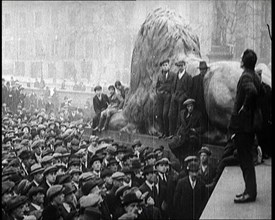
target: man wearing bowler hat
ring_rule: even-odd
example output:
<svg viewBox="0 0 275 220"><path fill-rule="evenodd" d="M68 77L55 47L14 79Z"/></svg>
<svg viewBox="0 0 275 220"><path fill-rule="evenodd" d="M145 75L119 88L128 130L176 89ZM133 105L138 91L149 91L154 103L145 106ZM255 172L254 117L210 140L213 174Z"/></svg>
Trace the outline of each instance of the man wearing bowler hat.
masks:
<svg viewBox="0 0 275 220"><path fill-rule="evenodd" d="M174 197L174 203L176 214L176 219L199 219L205 204L206 200L206 191L204 183L198 178L199 163L193 161L187 166L188 175L178 181L175 192Z"/></svg>
<svg viewBox="0 0 275 220"><path fill-rule="evenodd" d="M203 124L208 130L208 123L209 125L208 119L208 115L206 111L206 108L204 96L204 83L203 83L205 75L209 69L206 62L204 61L200 61L198 69L200 70L200 73L192 78L192 85L190 93L190 98L195 99L196 101L197 110L198 108L202 114Z"/></svg>
<svg viewBox="0 0 275 220"><path fill-rule="evenodd" d="M175 64L178 68L178 70L177 74L174 78L172 89L172 93L169 111L168 116L169 114L169 132L170 136L171 136L175 135L177 126L177 120L178 122L180 112L182 108L182 104L189 96L190 90L192 83L192 78L190 74L186 72L186 62L185 60L181 60L175 63Z"/></svg>
<svg viewBox="0 0 275 220"><path fill-rule="evenodd" d="M160 128L161 136L159 137L168 137L169 135L169 120L168 115L170 106L172 87L175 76L174 74L170 72L169 59L164 59L164 60L160 62L161 72L158 77L156 85L157 103L158 115L157 115Z"/></svg>

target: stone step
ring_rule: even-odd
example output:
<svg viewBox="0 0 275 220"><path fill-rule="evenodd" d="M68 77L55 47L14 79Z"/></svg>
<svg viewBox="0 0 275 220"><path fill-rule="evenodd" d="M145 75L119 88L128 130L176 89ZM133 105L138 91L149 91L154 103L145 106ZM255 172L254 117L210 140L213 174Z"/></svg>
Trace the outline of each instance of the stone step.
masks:
<svg viewBox="0 0 275 220"><path fill-rule="evenodd" d="M239 193L243 192L244 188L244 184L243 177L240 167L236 166L230 167L226 167L223 172L200 218L201 219L271 219L271 158L263 163L255 167L256 171L257 189L257 197L255 202L240 204L234 203L234 196Z"/></svg>

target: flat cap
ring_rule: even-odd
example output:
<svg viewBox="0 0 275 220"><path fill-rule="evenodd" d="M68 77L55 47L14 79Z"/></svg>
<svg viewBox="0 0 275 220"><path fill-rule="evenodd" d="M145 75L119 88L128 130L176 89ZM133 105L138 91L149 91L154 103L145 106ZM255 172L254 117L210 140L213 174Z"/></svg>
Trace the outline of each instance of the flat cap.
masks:
<svg viewBox="0 0 275 220"><path fill-rule="evenodd" d="M189 165L187 167L187 171L193 172L197 172L199 169L199 163L194 161L191 161Z"/></svg>
<svg viewBox="0 0 275 220"><path fill-rule="evenodd" d="M169 59L165 58L167 59L162 60L159 64L161 66L165 63L169 63Z"/></svg>
<svg viewBox="0 0 275 220"><path fill-rule="evenodd" d="M143 170L143 174L147 174L156 172L156 171L153 165L146 165Z"/></svg>
<svg viewBox="0 0 275 220"><path fill-rule="evenodd" d="M31 167L31 170L30 175L33 175L41 172L41 173L45 170L40 164L36 163L37 164L33 164Z"/></svg>
<svg viewBox="0 0 275 220"><path fill-rule="evenodd" d="M2 184L2 195L6 193L11 192L15 185L15 183L9 180L5 181L3 181Z"/></svg>
<svg viewBox="0 0 275 220"><path fill-rule="evenodd" d="M58 185L54 185L52 186L47 190L46 195L49 200L52 200L53 198L61 193L63 193L64 187L62 185L56 184Z"/></svg>
<svg viewBox="0 0 275 220"><path fill-rule="evenodd" d="M155 166L159 165L160 164L166 164L171 165L171 163L169 159L167 158L163 158L159 159L157 162L156 160Z"/></svg>
<svg viewBox="0 0 275 220"><path fill-rule="evenodd" d="M188 99L185 101L184 101L183 105L186 106L190 104L194 104L195 102L195 100L190 98Z"/></svg>
<svg viewBox="0 0 275 220"><path fill-rule="evenodd" d="M97 180L93 179L95 180L90 180L85 183L82 187L81 189L83 194L86 195L88 195L94 187L98 185L98 180Z"/></svg>
<svg viewBox="0 0 275 220"><path fill-rule="evenodd" d="M124 178L125 176L126 175L122 172L116 171L118 172L113 173L111 177L113 180L119 180Z"/></svg>
<svg viewBox="0 0 275 220"><path fill-rule="evenodd" d="M48 163L52 161L53 160L53 156L47 155L48 156L44 156L41 160L41 164Z"/></svg>
<svg viewBox="0 0 275 220"><path fill-rule="evenodd" d="M132 192L125 194L123 197L122 204L124 205L128 205L132 203L138 203L142 202L142 199L139 199L136 194L137 193Z"/></svg>
<svg viewBox="0 0 275 220"><path fill-rule="evenodd" d="M108 177L106 176L111 177L113 173L110 169L106 168L105 169L104 168L100 174L100 177L103 178Z"/></svg>
<svg viewBox="0 0 275 220"><path fill-rule="evenodd" d="M187 63L183 60L181 60L177 62L174 64L177 66L182 66L186 64Z"/></svg>
<svg viewBox="0 0 275 220"><path fill-rule="evenodd" d="M132 144L132 147L134 147L138 145L139 146L143 145L142 144L140 140L139 139L135 139Z"/></svg>
<svg viewBox="0 0 275 220"><path fill-rule="evenodd" d="M201 154L202 153L206 153L209 157L211 154L211 152L209 148L205 146L203 146L199 151L198 153Z"/></svg>
<svg viewBox="0 0 275 220"><path fill-rule="evenodd" d="M122 196L125 191L130 189L131 187L128 185L123 185L119 187L115 192L115 196L119 198L121 196Z"/></svg>
<svg viewBox="0 0 275 220"><path fill-rule="evenodd" d="M15 196L11 198L7 203L7 211L10 212L11 212L20 206L26 203L27 203L28 199L28 197L26 196Z"/></svg>
<svg viewBox="0 0 275 220"><path fill-rule="evenodd" d="M83 173L79 176L79 181L85 181L85 182L94 178L95 176L96 175L91 172L85 172Z"/></svg>
<svg viewBox="0 0 275 220"><path fill-rule="evenodd" d="M44 195L44 188L40 187L32 186L28 192L28 197L31 199L33 195L35 195L39 193L43 193Z"/></svg>
<svg viewBox="0 0 275 220"><path fill-rule="evenodd" d="M189 163L187 162L194 161L198 161L198 157L193 155L194 156L187 156L184 160L184 162Z"/></svg>
<svg viewBox="0 0 275 220"><path fill-rule="evenodd" d="M72 187L74 186L70 183L66 183L65 185L64 183L64 191L63 192L65 196L69 194L74 193L76 191L75 188L76 187Z"/></svg>
<svg viewBox="0 0 275 220"><path fill-rule="evenodd" d="M53 173L57 171L57 166L55 165L53 165L48 167L44 170L43 174L46 175L49 173Z"/></svg>

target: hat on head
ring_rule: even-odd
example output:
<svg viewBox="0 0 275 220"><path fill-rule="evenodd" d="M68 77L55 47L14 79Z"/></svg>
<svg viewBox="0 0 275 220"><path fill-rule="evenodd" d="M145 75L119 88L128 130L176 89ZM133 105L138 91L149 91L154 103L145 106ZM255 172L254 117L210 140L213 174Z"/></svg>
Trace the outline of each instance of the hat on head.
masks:
<svg viewBox="0 0 275 220"><path fill-rule="evenodd" d="M144 175L151 173L153 173L157 170L155 170L153 165L146 165L143 170L143 174L146 174Z"/></svg>
<svg viewBox="0 0 275 220"><path fill-rule="evenodd" d="M73 188L73 185L69 183L65 183L67 184L64 184L64 191L63 192L65 196L69 194L74 193L76 190L74 186Z"/></svg>
<svg viewBox="0 0 275 220"><path fill-rule="evenodd" d="M43 160L43 158L47 156L48 158L53 152L50 148L46 148L46 149L42 151L42 158L43 156L41 163Z"/></svg>
<svg viewBox="0 0 275 220"><path fill-rule="evenodd" d="M208 147L205 146L201 148L198 153L201 154L202 153L206 153L209 157L211 154L211 152Z"/></svg>
<svg viewBox="0 0 275 220"><path fill-rule="evenodd" d="M23 150L19 153L18 157L23 160L29 159L31 156L31 151L27 150Z"/></svg>
<svg viewBox="0 0 275 220"><path fill-rule="evenodd" d="M187 171L193 172L197 172L199 169L199 163L197 162L191 161L193 162L189 162L191 163L187 166Z"/></svg>
<svg viewBox="0 0 275 220"><path fill-rule="evenodd" d="M56 182L61 185L63 185L63 184L71 182L71 176L68 174L63 174L65 175L60 175L58 176L58 180Z"/></svg>
<svg viewBox="0 0 275 220"><path fill-rule="evenodd" d="M91 172L86 172L82 173L79 177L79 181L85 181L85 182L90 180L94 178L95 176L96 175Z"/></svg>
<svg viewBox="0 0 275 220"><path fill-rule="evenodd" d="M50 202L50 200L51 200L56 196L62 193L64 189L65 188L61 185L57 184L58 185L54 185L49 188L46 193L46 195Z"/></svg>
<svg viewBox="0 0 275 220"><path fill-rule="evenodd" d="M28 199L28 197L24 196L15 196L11 198L7 203L7 211L10 212L11 212L20 206L26 203L27 203Z"/></svg>
<svg viewBox="0 0 275 220"><path fill-rule="evenodd" d="M103 160L104 159L100 157L96 154L92 156L89 162L89 165L92 166L95 161L100 161L101 164Z"/></svg>
<svg viewBox="0 0 275 220"><path fill-rule="evenodd" d="M53 156L47 155L48 156L44 156L41 160L41 164L43 165L43 164L52 162L53 158Z"/></svg>
<svg viewBox="0 0 275 220"><path fill-rule="evenodd" d="M94 87L94 92L99 91L97 90L102 90L102 87L99 85L98 85Z"/></svg>
<svg viewBox="0 0 275 220"><path fill-rule="evenodd" d="M145 160L147 160L153 158L157 158L157 155L155 153L151 152L150 151L147 155L146 153Z"/></svg>
<svg viewBox="0 0 275 220"><path fill-rule="evenodd" d="M198 157L196 156L187 156L184 160L184 162L188 163L192 161L198 161Z"/></svg>
<svg viewBox="0 0 275 220"><path fill-rule="evenodd" d="M37 193L43 193L44 195L44 188L40 187L33 186L33 188L32 186L28 192L28 196L31 200L32 196L39 194Z"/></svg>
<svg viewBox="0 0 275 220"><path fill-rule="evenodd" d="M177 66L182 66L186 64L187 63L183 60L181 60L177 62L174 64Z"/></svg>
<svg viewBox="0 0 275 220"><path fill-rule="evenodd" d="M71 175L72 175L76 173L82 174L81 173L83 172L79 169L74 169L76 168L72 169L69 171L70 176Z"/></svg>
<svg viewBox="0 0 275 220"><path fill-rule="evenodd" d="M142 167L142 165L139 158L136 158L132 160L131 163L131 169L134 170L141 169Z"/></svg>
<svg viewBox="0 0 275 220"><path fill-rule="evenodd" d="M119 164L119 162L113 157L111 157L108 161L108 165L106 166L109 166L113 164Z"/></svg>
<svg viewBox="0 0 275 220"><path fill-rule="evenodd" d="M159 165L160 164L164 164L171 165L171 163L169 159L167 158L161 158L160 160L156 161L155 166Z"/></svg>
<svg viewBox="0 0 275 220"><path fill-rule="evenodd" d="M154 153L158 151L163 151L164 150L164 146L161 145L159 146L154 149Z"/></svg>
<svg viewBox="0 0 275 220"><path fill-rule="evenodd" d="M205 69L209 69L209 68L206 63L205 61L200 61L198 69L202 69L200 70Z"/></svg>
<svg viewBox="0 0 275 220"><path fill-rule="evenodd" d="M115 196L119 198L121 196L122 196L125 191L130 189L132 188L128 185L123 185L119 187L115 192Z"/></svg>
<svg viewBox="0 0 275 220"><path fill-rule="evenodd" d="M73 166L80 166L81 162L82 161L78 158L72 158L68 163L68 167Z"/></svg>
<svg viewBox="0 0 275 220"><path fill-rule="evenodd" d="M6 193L11 192L15 185L15 183L9 180L5 181L2 181L2 195L4 195Z"/></svg>
<svg viewBox="0 0 275 220"><path fill-rule="evenodd" d="M41 173L45 170L40 164L36 163L37 164L33 164L31 167L31 170L30 175L34 175L38 173Z"/></svg>
<svg viewBox="0 0 275 220"><path fill-rule="evenodd" d="M104 178L108 176L109 177L111 177L113 173L110 169L105 168L105 170L104 168L100 174L100 177L104 179Z"/></svg>
<svg viewBox="0 0 275 220"><path fill-rule="evenodd" d="M44 170L43 175L44 173L44 177L45 176L50 173L53 173L57 171L57 169L56 165L53 165L48 167Z"/></svg>
<svg viewBox="0 0 275 220"><path fill-rule="evenodd" d="M125 174L129 174L133 173L133 170L128 167L123 167L121 170L121 172Z"/></svg>
<svg viewBox="0 0 275 220"><path fill-rule="evenodd" d="M169 59L165 59L161 61L159 65L161 66L165 63L169 63Z"/></svg>
<svg viewBox="0 0 275 220"><path fill-rule="evenodd" d="M16 190L17 194L22 195L27 195L28 192L32 186L32 184L26 179L22 179L18 185L17 184Z"/></svg>
<svg viewBox="0 0 275 220"><path fill-rule="evenodd" d="M184 101L183 106L188 106L186 105L193 104L194 106L195 101L196 100L189 98L191 99L186 99L188 100Z"/></svg>
<svg viewBox="0 0 275 220"><path fill-rule="evenodd" d="M111 177L113 180L119 180L124 179L125 175L123 172L116 171L118 172L113 173Z"/></svg>
<svg viewBox="0 0 275 220"><path fill-rule="evenodd" d="M126 194L123 196L122 204L125 205L123 206L131 204L132 203L138 203L142 202L142 199L139 199L135 193L131 192Z"/></svg>
<svg viewBox="0 0 275 220"><path fill-rule="evenodd" d="M88 195L94 187L98 185L98 180L93 179L95 180L90 180L83 185L81 189L83 194L86 195Z"/></svg>

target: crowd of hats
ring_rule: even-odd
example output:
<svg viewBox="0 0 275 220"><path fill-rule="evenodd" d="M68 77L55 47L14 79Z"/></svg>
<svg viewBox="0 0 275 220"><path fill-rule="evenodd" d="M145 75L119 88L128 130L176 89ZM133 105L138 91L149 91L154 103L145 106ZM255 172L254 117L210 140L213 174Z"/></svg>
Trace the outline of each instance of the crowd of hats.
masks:
<svg viewBox="0 0 275 220"><path fill-rule="evenodd" d="M89 208L101 201L101 197L95 197L88 199L84 196L89 196L92 192L98 188L108 188L109 180L116 181L121 181L125 180L126 176L141 173L141 177L149 173L155 172L155 167L159 164L166 164L179 171L178 165L167 157L163 156L164 146L151 147L143 145L141 141L137 139L130 143L115 142L111 137L106 137L100 138L94 135L85 135L84 131L85 125L83 122L63 122L53 117L51 118L42 110L28 119L22 117L22 120L17 120L19 116L9 113L2 117L2 200L3 208L8 215L23 204L29 204L33 196L39 193L43 193L45 197L45 201L49 202L59 194L69 195L74 194L76 198L77 204L81 208L87 208L85 214L89 213ZM128 204L132 202L139 202L142 200L130 193L125 193L130 187L124 187L115 192L119 197L123 195L123 204ZM41 185L45 180L46 176L55 175L55 182L46 190ZM34 185L34 178L40 175L42 177L39 186ZM191 171L196 170L197 164L191 164L188 169ZM96 162L99 162L101 168L96 172L94 169ZM211 155L210 149L201 149L201 151ZM78 176L78 181L73 180L74 176ZM29 215L25 211L23 215ZM140 178L144 181L144 177Z"/></svg>

